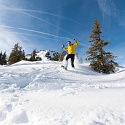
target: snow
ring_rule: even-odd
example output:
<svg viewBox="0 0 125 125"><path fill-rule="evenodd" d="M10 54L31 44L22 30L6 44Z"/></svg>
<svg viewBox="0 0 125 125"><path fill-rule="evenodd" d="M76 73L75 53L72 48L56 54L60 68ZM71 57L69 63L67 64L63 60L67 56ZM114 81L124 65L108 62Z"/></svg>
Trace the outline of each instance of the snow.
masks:
<svg viewBox="0 0 125 125"><path fill-rule="evenodd" d="M69 62L69 66L67 71L61 68L62 62L56 62L47 60L37 61L38 62L21 61L15 64L8 66L0 66L0 125L125 125L125 68L121 67L117 69L116 73L108 74L100 74L91 70L88 63L79 64L77 58L75 61L75 69L70 68L70 60Z"/></svg>
<svg viewBox="0 0 125 125"><path fill-rule="evenodd" d="M46 56L45 58L46 53L49 52L51 54L50 50L43 50L45 51L41 51L37 53L37 56L41 58L43 61L47 61L48 60Z"/></svg>

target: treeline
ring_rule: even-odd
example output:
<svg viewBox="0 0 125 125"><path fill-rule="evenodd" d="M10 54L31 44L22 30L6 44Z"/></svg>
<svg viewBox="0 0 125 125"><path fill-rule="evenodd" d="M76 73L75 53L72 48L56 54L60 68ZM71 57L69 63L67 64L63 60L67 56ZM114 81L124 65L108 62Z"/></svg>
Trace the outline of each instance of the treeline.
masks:
<svg viewBox="0 0 125 125"><path fill-rule="evenodd" d="M0 65L8 65L6 64L10 65L18 62L22 60L33 61L38 61L42 60L42 58L38 56L37 57L37 52L35 48L31 54L28 55L30 56L25 55L25 52L19 44L20 43L18 43L13 46L15 47L13 47L11 52L8 58L7 59L7 55L5 51L4 54L2 51L0 54ZM52 56L51 57L51 53L49 53L54 51L48 51L45 56L47 58L50 60L55 61L62 61L64 57L66 54L66 52L58 53L59 52L54 52Z"/></svg>

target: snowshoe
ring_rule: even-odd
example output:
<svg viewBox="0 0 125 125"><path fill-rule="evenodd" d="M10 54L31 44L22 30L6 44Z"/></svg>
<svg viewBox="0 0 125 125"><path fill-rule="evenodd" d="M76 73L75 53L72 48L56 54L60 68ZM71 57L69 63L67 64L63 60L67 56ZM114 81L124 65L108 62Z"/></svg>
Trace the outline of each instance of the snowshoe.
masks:
<svg viewBox="0 0 125 125"><path fill-rule="evenodd" d="M61 68L62 68L66 70L67 70L67 67L66 67L62 65Z"/></svg>

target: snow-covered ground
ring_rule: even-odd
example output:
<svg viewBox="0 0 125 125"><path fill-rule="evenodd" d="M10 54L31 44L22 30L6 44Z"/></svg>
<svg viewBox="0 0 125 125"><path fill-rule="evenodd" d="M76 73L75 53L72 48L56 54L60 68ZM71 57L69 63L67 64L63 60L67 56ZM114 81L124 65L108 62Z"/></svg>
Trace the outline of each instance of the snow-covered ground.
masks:
<svg viewBox="0 0 125 125"><path fill-rule="evenodd" d="M76 64L76 69L68 68L68 72L60 68L61 62L44 61L34 62L22 61L17 63L10 66L0 66L0 125L18 125L16 124L25 125L125 125L125 68L119 68L116 73L112 74L101 74L91 71L88 64Z"/></svg>

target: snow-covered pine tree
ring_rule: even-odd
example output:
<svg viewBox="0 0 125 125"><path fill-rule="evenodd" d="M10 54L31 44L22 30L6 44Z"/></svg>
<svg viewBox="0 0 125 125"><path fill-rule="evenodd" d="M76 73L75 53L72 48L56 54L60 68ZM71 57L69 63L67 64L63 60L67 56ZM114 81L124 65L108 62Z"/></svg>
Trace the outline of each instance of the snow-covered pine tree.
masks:
<svg viewBox="0 0 125 125"><path fill-rule="evenodd" d="M90 47L87 52L87 53L89 56L85 59L90 60L90 65L94 71L96 71L100 73L110 73L111 71L114 72L115 67L118 66L118 62L117 64L114 60L116 57L117 56L112 56L112 53L110 52L106 52L103 48L109 44L111 43L109 42L105 42L105 41L101 39L101 34L102 32L101 31L100 24L96 19L93 24L94 24L92 28L93 30L92 29L92 34L90 36L91 40L89 41L90 43Z"/></svg>

